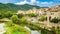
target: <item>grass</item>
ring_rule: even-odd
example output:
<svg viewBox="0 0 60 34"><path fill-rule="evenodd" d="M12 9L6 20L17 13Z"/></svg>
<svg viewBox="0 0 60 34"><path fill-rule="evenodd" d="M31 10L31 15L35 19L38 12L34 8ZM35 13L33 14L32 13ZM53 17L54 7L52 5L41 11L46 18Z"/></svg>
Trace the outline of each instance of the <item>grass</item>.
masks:
<svg viewBox="0 0 60 34"><path fill-rule="evenodd" d="M8 28L6 32L3 34L30 34L30 32L28 30L21 26L16 24L10 23L6 23L7 28Z"/></svg>
<svg viewBox="0 0 60 34"><path fill-rule="evenodd" d="M58 29L58 34L60 34L60 29Z"/></svg>

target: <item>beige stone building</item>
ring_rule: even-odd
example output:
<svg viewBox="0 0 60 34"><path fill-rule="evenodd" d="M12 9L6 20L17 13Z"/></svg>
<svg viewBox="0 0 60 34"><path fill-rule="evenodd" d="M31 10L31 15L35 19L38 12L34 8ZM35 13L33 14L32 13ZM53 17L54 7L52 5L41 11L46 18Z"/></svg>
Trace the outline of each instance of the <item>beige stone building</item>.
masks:
<svg viewBox="0 0 60 34"><path fill-rule="evenodd" d="M24 11L20 10L19 9L18 14L22 13L23 14L28 14L32 13L37 14L39 13L39 9L34 8L27 11Z"/></svg>
<svg viewBox="0 0 60 34"><path fill-rule="evenodd" d="M20 10L19 9L18 14L25 14L25 11Z"/></svg>
<svg viewBox="0 0 60 34"><path fill-rule="evenodd" d="M56 8L48 8L50 9L46 10L47 15L51 16L51 18L57 17L55 18L60 18L60 9Z"/></svg>
<svg viewBox="0 0 60 34"><path fill-rule="evenodd" d="M20 13L24 14L28 14L32 13L37 14L40 16L48 16L52 18L57 17L55 18L60 18L60 6L59 8L60 4L59 6L47 8L43 8L39 9L34 8L27 11L24 11L20 10L19 9L18 14Z"/></svg>

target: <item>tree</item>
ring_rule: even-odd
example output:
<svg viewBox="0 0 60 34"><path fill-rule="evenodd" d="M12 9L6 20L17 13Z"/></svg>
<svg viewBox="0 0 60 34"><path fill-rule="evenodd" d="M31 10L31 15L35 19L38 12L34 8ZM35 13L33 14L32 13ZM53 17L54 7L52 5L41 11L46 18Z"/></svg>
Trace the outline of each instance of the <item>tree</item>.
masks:
<svg viewBox="0 0 60 34"><path fill-rule="evenodd" d="M14 14L10 11L9 11L5 13L5 17L7 17L8 18L12 16Z"/></svg>
<svg viewBox="0 0 60 34"><path fill-rule="evenodd" d="M21 18L20 19L21 24L22 23L26 23L26 19L27 18L23 17Z"/></svg>
<svg viewBox="0 0 60 34"><path fill-rule="evenodd" d="M42 21L47 20L47 17L41 16L39 19L39 21Z"/></svg>
<svg viewBox="0 0 60 34"><path fill-rule="evenodd" d="M27 15L30 17L36 17L38 15L36 14L32 13Z"/></svg>
<svg viewBox="0 0 60 34"><path fill-rule="evenodd" d="M18 20L19 22L17 15L13 15L11 18L11 19L13 22L14 23L18 24Z"/></svg>
<svg viewBox="0 0 60 34"><path fill-rule="evenodd" d="M0 12L0 18L4 18L4 14L5 16L4 12Z"/></svg>
<svg viewBox="0 0 60 34"><path fill-rule="evenodd" d="M4 17L3 14L0 13L0 18L3 18Z"/></svg>
<svg viewBox="0 0 60 34"><path fill-rule="evenodd" d="M21 18L25 15L22 14L18 14L18 18Z"/></svg>
<svg viewBox="0 0 60 34"><path fill-rule="evenodd" d="M60 23L60 18L58 18L58 19Z"/></svg>
<svg viewBox="0 0 60 34"><path fill-rule="evenodd" d="M51 22L58 23L59 22L58 18L53 18L51 21Z"/></svg>

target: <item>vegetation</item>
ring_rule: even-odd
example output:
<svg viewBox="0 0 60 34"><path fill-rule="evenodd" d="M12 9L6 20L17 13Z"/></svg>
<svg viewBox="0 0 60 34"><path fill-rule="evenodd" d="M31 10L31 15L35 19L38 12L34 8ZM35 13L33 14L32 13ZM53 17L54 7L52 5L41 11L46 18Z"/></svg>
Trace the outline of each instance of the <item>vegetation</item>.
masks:
<svg viewBox="0 0 60 34"><path fill-rule="evenodd" d="M58 19L60 23L60 18L58 18Z"/></svg>
<svg viewBox="0 0 60 34"><path fill-rule="evenodd" d="M39 19L39 21L43 21L47 20L47 17L41 16Z"/></svg>
<svg viewBox="0 0 60 34"><path fill-rule="evenodd" d="M3 34L30 34L30 32L28 30L21 26L11 23L10 22L8 26L8 23L6 23L7 28L8 28L6 32Z"/></svg>
<svg viewBox="0 0 60 34"><path fill-rule="evenodd" d="M15 12L7 11L9 12L0 12L0 18L9 18L13 15L14 15Z"/></svg>
<svg viewBox="0 0 60 34"><path fill-rule="evenodd" d="M18 18L18 16L17 15L13 15L11 18L12 22L16 24L22 24L27 22L25 21L27 21L25 17Z"/></svg>
<svg viewBox="0 0 60 34"><path fill-rule="evenodd" d="M19 10L25 10L23 11L28 10L34 8L34 7L38 9L41 8L39 6L35 6L27 4L21 5L17 5L9 3L8 4L4 4L0 3L0 19L7 18L7 20L11 21L10 22L6 22L6 28L8 28L6 32L3 34L30 34L30 32L26 29L23 27L26 26L28 27L32 30L38 30L36 31L41 30L41 32L39 33L44 34L60 34L59 31L60 33L60 29L56 28L52 28L52 30L50 31L46 29L45 30L45 26L44 29L40 27L41 24L40 23L32 22L27 21L26 15L25 17L23 14L18 14L14 13L17 12ZM46 21L47 19L47 17L43 16L42 15L39 19L39 21ZM54 18L50 21L52 22L57 23L60 21L60 19L56 18ZM37 14L32 13L27 15L30 17L37 17ZM13 11L15 12L12 12ZM25 26L22 26L23 25ZM47 27L47 26L46 25L46 27Z"/></svg>
<svg viewBox="0 0 60 34"><path fill-rule="evenodd" d="M16 24L19 24L18 20L19 22L18 17L17 15L13 15L11 18L12 22Z"/></svg>
<svg viewBox="0 0 60 34"><path fill-rule="evenodd" d="M20 20L21 23L26 23L26 18L24 17L23 16Z"/></svg>
<svg viewBox="0 0 60 34"><path fill-rule="evenodd" d="M58 18L53 18L51 21L51 22L58 23L59 22Z"/></svg>
<svg viewBox="0 0 60 34"><path fill-rule="evenodd" d="M47 29L42 29L41 32L41 34L54 34L54 32L46 30Z"/></svg>
<svg viewBox="0 0 60 34"><path fill-rule="evenodd" d="M40 33L43 34L55 34L55 32L47 30L48 29L44 29L40 27L41 24L33 22L29 23L28 24L30 25L26 25L32 30L36 30L39 31L40 29ZM46 27L47 27L47 26L46 25Z"/></svg>
<svg viewBox="0 0 60 34"><path fill-rule="evenodd" d="M38 31L38 30L41 30L41 32L39 33L45 34L48 33L48 34L54 34L55 32L58 32L58 34L59 34L60 30L54 30L53 28L52 31L49 31L49 30L43 29L40 27L41 24L38 23L35 23L35 22L28 22L26 18L23 14L19 14L17 15L17 14L12 13L9 11L10 12L4 13L2 12L0 13L0 15L2 15L2 17L1 18L6 18L10 20L10 22L8 22L8 23L6 22L7 23L7 27L8 27L7 31L4 34L17 34L18 33L18 34L29 34L30 32L23 27L26 26L29 27L31 30L37 30ZM44 21L47 20L47 18L43 16L40 17L40 21ZM57 22L55 20L58 20L59 21L59 19L58 18L55 18L51 20L55 23ZM34 14L30 14L31 17L36 17L37 15ZM5 14L8 14L8 15ZM24 25L24 26L21 26ZM9 15L11 15L9 16ZM6 17L6 16L8 16ZM10 18L10 19L9 18ZM47 26L46 27L47 27Z"/></svg>
<svg viewBox="0 0 60 34"><path fill-rule="evenodd" d="M23 16L25 15L21 14L16 15L19 17L17 18L20 18L25 17Z"/></svg>
<svg viewBox="0 0 60 34"><path fill-rule="evenodd" d="M32 5L27 4L21 5L16 5L11 3L5 4L0 3L0 11L6 12L9 11L17 12L19 10L24 10L24 11L34 8L34 7L38 9L41 7Z"/></svg>
<svg viewBox="0 0 60 34"><path fill-rule="evenodd" d="M27 15L30 17L36 17L38 15L36 14L32 13Z"/></svg>
<svg viewBox="0 0 60 34"><path fill-rule="evenodd" d="M9 11L5 13L5 17L8 18L10 18L13 14L13 12Z"/></svg>
<svg viewBox="0 0 60 34"><path fill-rule="evenodd" d="M0 15L0 19L4 17L4 16L1 12Z"/></svg>

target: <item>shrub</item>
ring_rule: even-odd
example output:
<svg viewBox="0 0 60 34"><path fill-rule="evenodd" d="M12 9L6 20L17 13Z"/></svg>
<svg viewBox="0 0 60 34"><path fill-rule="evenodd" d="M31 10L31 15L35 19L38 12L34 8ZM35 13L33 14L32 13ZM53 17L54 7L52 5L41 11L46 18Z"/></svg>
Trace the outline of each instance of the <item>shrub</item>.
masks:
<svg viewBox="0 0 60 34"><path fill-rule="evenodd" d="M20 22L24 24L26 23L26 19L27 18L23 17L21 19L20 17Z"/></svg>
<svg viewBox="0 0 60 34"><path fill-rule="evenodd" d="M22 14L18 14L18 18L21 18L25 15Z"/></svg>
<svg viewBox="0 0 60 34"><path fill-rule="evenodd" d="M27 15L30 17L36 17L38 15L36 14L32 13Z"/></svg>
<svg viewBox="0 0 60 34"><path fill-rule="evenodd" d="M58 23L59 22L58 18L53 18L51 21L51 22Z"/></svg>
<svg viewBox="0 0 60 34"><path fill-rule="evenodd" d="M39 30L40 28L40 26L39 28L40 24L35 22L30 22L27 26L32 30Z"/></svg>
<svg viewBox="0 0 60 34"><path fill-rule="evenodd" d="M0 19L5 17L4 16L4 15L0 13Z"/></svg>
<svg viewBox="0 0 60 34"><path fill-rule="evenodd" d="M14 11L13 13L10 11L9 11L5 13L5 17L8 18L9 18L13 15Z"/></svg>
<svg viewBox="0 0 60 34"><path fill-rule="evenodd" d="M58 19L60 23L60 18L58 18Z"/></svg>
<svg viewBox="0 0 60 34"><path fill-rule="evenodd" d="M18 17L17 15L13 15L11 18L11 21L12 19L13 23L18 24L18 20L19 22Z"/></svg>
<svg viewBox="0 0 60 34"><path fill-rule="evenodd" d="M42 21L47 20L47 17L41 16L39 19L39 21Z"/></svg>

